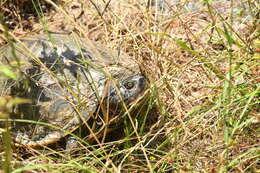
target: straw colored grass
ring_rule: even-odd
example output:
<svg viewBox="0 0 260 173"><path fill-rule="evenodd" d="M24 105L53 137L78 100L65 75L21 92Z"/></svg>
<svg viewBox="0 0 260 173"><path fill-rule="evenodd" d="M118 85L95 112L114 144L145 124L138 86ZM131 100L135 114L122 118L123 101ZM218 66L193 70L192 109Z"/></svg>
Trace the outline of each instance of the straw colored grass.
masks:
<svg viewBox="0 0 260 173"><path fill-rule="evenodd" d="M211 2L204 0L204 5L200 2L202 8L196 11L184 11L184 6L189 1L182 1L173 7L164 3L164 11L159 6L161 1L157 1L152 8L146 1L136 0L100 1L96 0L82 1L61 1L57 3L46 0L54 9L44 13L39 8L36 17L38 21L31 21L29 29L23 28L21 23L25 18L21 19L16 27L8 32L18 38L27 34L35 34L48 31L67 34L75 33L81 37L101 42L114 50L125 52L138 61L143 72L150 81L150 98L147 109L142 115L132 120L133 124L128 121L124 121L123 138L97 145L84 145L76 157L66 155L63 151L57 150L47 146L40 150L29 148L24 149L28 156L21 154L19 147L11 151L7 146L0 154L1 164L7 173L8 171L19 172L148 172L260 172L260 108L259 103L260 85L259 70L260 66L259 5L256 1L221 1ZM229 5L231 10L240 5L240 11L230 10L224 13L217 10ZM250 7L248 11L243 11L241 4ZM0 36L4 37L0 31ZM134 133L135 129L138 134Z"/></svg>

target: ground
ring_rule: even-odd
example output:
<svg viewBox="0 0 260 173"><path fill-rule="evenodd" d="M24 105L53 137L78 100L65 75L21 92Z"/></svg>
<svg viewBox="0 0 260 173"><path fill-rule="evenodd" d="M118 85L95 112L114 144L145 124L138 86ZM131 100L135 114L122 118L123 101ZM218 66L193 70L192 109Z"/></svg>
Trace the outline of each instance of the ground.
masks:
<svg viewBox="0 0 260 173"><path fill-rule="evenodd" d="M64 171L109 172L253 172L260 172L260 111L259 100L260 86L259 69L260 49L259 26L259 4L256 0L248 1L243 0L233 1L220 0L210 1L177 0L173 1L147 1L140 0L112 1L51 1L47 0L35 10L27 11L30 1L25 1L3 2L0 11L3 15L1 22L7 24L9 34L20 39L28 34L36 34L50 32L66 34L75 33L81 37L101 42L113 50L124 51L138 61L143 72L149 80L151 101L147 104L152 107L144 116L134 119L137 130L130 124L126 122L123 131L125 137L108 142L82 147L77 157L69 156L50 147L39 150L30 148L26 149L27 156L21 155L18 149L12 149L12 159L8 163L8 157L1 153L2 162L5 170L11 169L15 172L60 172ZM4 26L0 25L0 37L4 38ZM6 40L2 39L0 44L5 44Z"/></svg>

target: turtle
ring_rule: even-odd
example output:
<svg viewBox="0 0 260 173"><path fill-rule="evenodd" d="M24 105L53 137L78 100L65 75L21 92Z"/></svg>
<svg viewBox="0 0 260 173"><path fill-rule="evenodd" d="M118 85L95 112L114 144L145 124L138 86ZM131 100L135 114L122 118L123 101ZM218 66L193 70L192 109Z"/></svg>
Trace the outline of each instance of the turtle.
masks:
<svg viewBox="0 0 260 173"><path fill-rule="evenodd" d="M127 108L135 103L140 101L147 88L147 78L143 75L137 62L125 53L112 50L100 43L81 38L73 34L69 35L57 34L40 34L38 35L30 35L11 45L5 45L0 50L0 55L2 60L2 64L16 65L20 75L18 80L5 80L2 89L2 95L9 95L29 99L30 103L21 104L15 107L11 115L13 121L12 128L12 134L14 143L19 146L35 147L40 146L45 146L56 142L65 137L70 136L74 131L80 127L85 126L81 130L89 131L90 136L98 132L121 119ZM73 143L74 137L67 143ZM88 122L92 122L91 127Z"/></svg>

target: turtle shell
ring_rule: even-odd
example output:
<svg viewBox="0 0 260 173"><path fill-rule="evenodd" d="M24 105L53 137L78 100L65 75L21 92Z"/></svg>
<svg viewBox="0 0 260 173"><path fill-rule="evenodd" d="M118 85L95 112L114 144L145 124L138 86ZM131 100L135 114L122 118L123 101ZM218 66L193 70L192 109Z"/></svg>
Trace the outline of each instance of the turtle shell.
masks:
<svg viewBox="0 0 260 173"><path fill-rule="evenodd" d="M125 54L114 52L102 45L88 40L84 40L72 35L63 35L54 34L50 35L38 35L26 37L21 42L13 44L14 46L7 45L0 49L0 55L4 64L15 64L19 67L21 75L19 81L5 81L4 91L12 95L30 99L31 104L21 104L15 108L12 117L14 119L13 130L14 141L19 145L31 146L31 147L50 144L71 133L81 125L86 124L89 119L99 119L99 122L106 124L112 119L119 115L119 109L122 109L122 104L129 105L139 98L143 94L146 87L146 79L140 72L138 65L135 61ZM103 115L95 114L102 111Z"/></svg>

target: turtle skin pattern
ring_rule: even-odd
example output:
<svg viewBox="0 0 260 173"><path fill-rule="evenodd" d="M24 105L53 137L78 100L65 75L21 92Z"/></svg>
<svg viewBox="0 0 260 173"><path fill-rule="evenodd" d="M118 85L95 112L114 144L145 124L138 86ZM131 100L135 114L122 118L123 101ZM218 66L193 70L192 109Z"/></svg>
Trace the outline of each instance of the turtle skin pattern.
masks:
<svg viewBox="0 0 260 173"><path fill-rule="evenodd" d="M30 99L32 103L26 104L21 104L15 108L12 117L15 120L13 124L13 131L14 141L19 145L34 147L34 146L45 145L55 142L73 131L83 124L87 124L88 119L99 119L103 125L107 124L112 119L119 115L119 109L123 108L122 104L130 105L142 95L146 88L146 78L141 74L137 63L126 54L114 52L102 45L88 40L84 40L72 35L63 35L54 34L50 35L41 35L29 36L19 42L14 44L15 50L12 54L12 47L7 45L0 49L0 55L2 60L2 64L11 64L14 62L19 65L20 73L20 77L19 81L6 81L2 82L3 87L1 89L3 93ZM98 111L109 116L97 114Z"/></svg>

